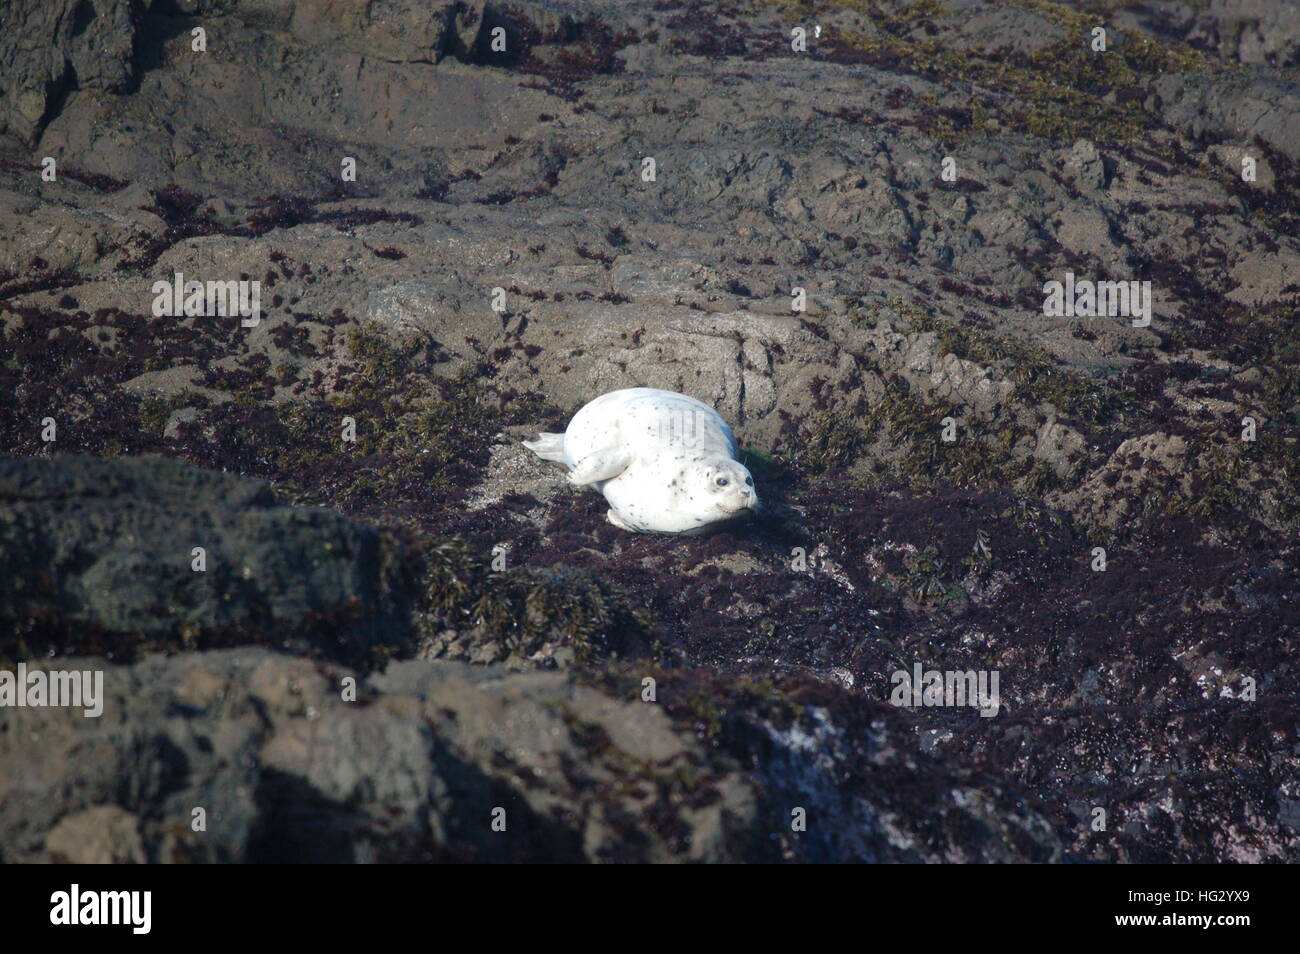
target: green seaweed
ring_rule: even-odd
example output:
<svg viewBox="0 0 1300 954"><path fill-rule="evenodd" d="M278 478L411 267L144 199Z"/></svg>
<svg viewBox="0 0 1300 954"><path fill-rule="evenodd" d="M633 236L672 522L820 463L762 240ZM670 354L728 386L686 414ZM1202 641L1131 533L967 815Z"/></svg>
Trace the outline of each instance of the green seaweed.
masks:
<svg viewBox="0 0 1300 954"><path fill-rule="evenodd" d="M652 619L644 609L634 605L624 591L587 571L563 566L545 568L521 567L495 573L487 560L472 551L462 540L440 539L427 542L425 552L427 580L426 604L433 617L424 624L428 632L444 626L469 633L470 642L480 647L495 642L504 652L527 660L550 642L552 650L565 647L572 651L574 661L581 665L620 654L633 641L648 632Z"/></svg>

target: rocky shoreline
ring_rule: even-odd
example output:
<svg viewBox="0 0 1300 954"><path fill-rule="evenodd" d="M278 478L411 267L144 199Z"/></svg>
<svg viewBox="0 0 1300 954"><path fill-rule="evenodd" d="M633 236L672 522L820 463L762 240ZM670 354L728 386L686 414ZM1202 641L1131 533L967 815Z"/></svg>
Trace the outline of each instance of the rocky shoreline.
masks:
<svg viewBox="0 0 1300 954"><path fill-rule="evenodd" d="M105 673L105 712L0 705L0 861L568 861L1287 862L1300 850L1297 638L1300 628L1300 20L1285 4L1227 2L1061 5L1041 0L744 4L636 0L542 3L271 4L246 0L14 2L0 12L0 663ZM641 385L690 392L731 422L769 511L760 521L697 538L631 536L605 523L600 495L576 490L519 444L606 390ZM1150 283L1151 321L1045 311L1043 287L1078 280ZM891 704L897 672L998 673L999 709ZM155 283L258 281L260 316L157 315Z"/></svg>

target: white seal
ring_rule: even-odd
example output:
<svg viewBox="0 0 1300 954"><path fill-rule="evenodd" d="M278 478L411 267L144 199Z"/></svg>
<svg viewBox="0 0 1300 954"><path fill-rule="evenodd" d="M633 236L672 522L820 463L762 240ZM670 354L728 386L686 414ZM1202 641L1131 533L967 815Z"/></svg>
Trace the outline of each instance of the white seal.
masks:
<svg viewBox="0 0 1300 954"><path fill-rule="evenodd" d="M563 434L542 433L537 440L523 443L544 460L563 462L570 469L569 480L575 486L591 486L603 493L610 506L607 517L616 527L635 532L690 533L755 512L759 505L751 474L737 459L733 431L715 410L690 396L660 389L633 388L614 391L592 400L577 412Z"/></svg>

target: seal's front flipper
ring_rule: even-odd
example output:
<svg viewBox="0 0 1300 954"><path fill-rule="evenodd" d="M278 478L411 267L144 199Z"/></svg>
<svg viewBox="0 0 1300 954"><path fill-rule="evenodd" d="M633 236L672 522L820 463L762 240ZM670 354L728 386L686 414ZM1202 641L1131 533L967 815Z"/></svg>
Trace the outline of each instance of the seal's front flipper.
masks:
<svg viewBox="0 0 1300 954"><path fill-rule="evenodd" d="M541 432L537 441L522 441L523 445L543 460L552 461L563 461L565 434L561 434Z"/></svg>
<svg viewBox="0 0 1300 954"><path fill-rule="evenodd" d="M633 532L640 532L637 528L632 526L622 519L615 510L611 508L607 512L607 518L608 522L617 527L626 531Z"/></svg>
<svg viewBox="0 0 1300 954"><path fill-rule="evenodd" d="M622 473L631 463L632 455L626 449L615 447L594 452L579 460L569 475L569 482L577 487L612 479Z"/></svg>

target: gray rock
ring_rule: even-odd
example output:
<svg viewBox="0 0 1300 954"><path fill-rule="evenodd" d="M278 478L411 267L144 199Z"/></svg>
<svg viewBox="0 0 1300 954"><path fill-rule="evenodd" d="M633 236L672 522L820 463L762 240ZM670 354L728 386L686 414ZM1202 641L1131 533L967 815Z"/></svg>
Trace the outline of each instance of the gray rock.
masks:
<svg viewBox="0 0 1300 954"><path fill-rule="evenodd" d="M820 861L935 861L947 835L966 826L1021 826L1035 834L1014 843L1033 847L1021 855L1008 839L975 840L965 851L968 860L1050 860L1060 853L1038 815L982 781L944 774L934 762L906 763L872 734L878 782L853 789L864 742L840 743L815 752L798 740L814 732L843 735L812 712L804 729L775 730L775 747L757 724L741 747L714 753L657 705L611 695L561 673L493 674L450 663L404 662L358 682L354 702L343 699L351 670L252 649L155 657L131 667L65 659L66 667L92 666L105 672L106 709L98 720L64 708L0 708L0 860L357 862L382 860L571 861L707 861L776 860L780 853ZM899 814L884 786L908 783L947 793L943 806L918 806ZM809 839L778 844L768 833L788 830L791 806L806 806L812 815Z"/></svg>
<svg viewBox="0 0 1300 954"><path fill-rule="evenodd" d="M14 1L0 7L0 136L8 135L27 145L33 144L50 118L58 112L69 93L79 89L115 93L125 91L133 76L134 0L51 0L47 2Z"/></svg>
<svg viewBox="0 0 1300 954"><path fill-rule="evenodd" d="M1300 85L1291 78L1256 72L1255 74L1200 77L1167 76L1154 83L1154 90L1160 99L1162 115L1173 124L1189 128L1193 133L1210 132L1230 136L1241 145L1249 145L1257 138L1293 161L1300 161Z"/></svg>
<svg viewBox="0 0 1300 954"><path fill-rule="evenodd" d="M1105 161L1093 142L1086 140L1078 140L1069 151L1064 154L1062 163L1064 171L1073 177L1081 189L1097 190L1105 187L1107 180Z"/></svg>
<svg viewBox="0 0 1300 954"><path fill-rule="evenodd" d="M367 298L366 317L399 336L421 334L454 349L463 348L465 336L477 333L485 335L500 327L500 322L487 306L488 295L480 295L458 283L443 282L436 284L430 281L411 279L371 292Z"/></svg>
<svg viewBox="0 0 1300 954"><path fill-rule="evenodd" d="M52 859L75 864L139 864L146 860L138 819L115 805L100 805L64 817L48 832L44 846Z"/></svg>
<svg viewBox="0 0 1300 954"><path fill-rule="evenodd" d="M266 482L195 469L175 461L145 458L112 461L66 456L46 460L0 458L0 614L11 633L0 648L10 658L40 651L45 642L99 647L126 655L142 646L201 646L235 638L271 644L288 639L324 655L362 661L374 646L400 644L409 634L404 610L411 594L403 591L395 568L401 550L371 527L356 524L330 510L280 506ZM205 549L206 571L192 570L195 546Z"/></svg>

